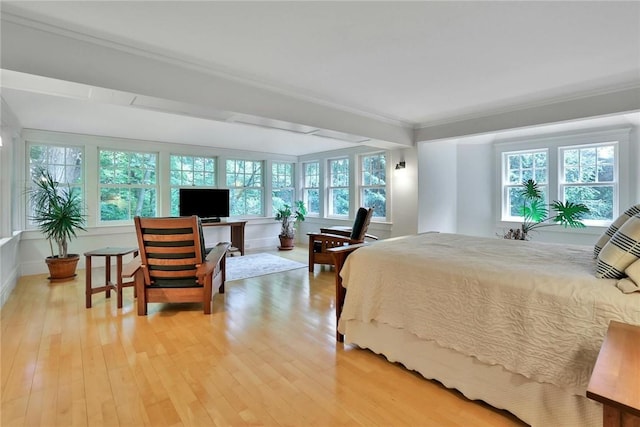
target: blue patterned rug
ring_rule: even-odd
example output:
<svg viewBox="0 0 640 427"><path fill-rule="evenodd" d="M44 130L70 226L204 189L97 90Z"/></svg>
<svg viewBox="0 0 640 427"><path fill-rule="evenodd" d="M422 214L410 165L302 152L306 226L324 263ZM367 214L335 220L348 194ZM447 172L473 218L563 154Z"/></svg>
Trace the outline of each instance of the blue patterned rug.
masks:
<svg viewBox="0 0 640 427"><path fill-rule="evenodd" d="M281 257L267 253L259 253L249 255L228 257L226 261L226 281L238 280L258 276L307 267L307 265Z"/></svg>

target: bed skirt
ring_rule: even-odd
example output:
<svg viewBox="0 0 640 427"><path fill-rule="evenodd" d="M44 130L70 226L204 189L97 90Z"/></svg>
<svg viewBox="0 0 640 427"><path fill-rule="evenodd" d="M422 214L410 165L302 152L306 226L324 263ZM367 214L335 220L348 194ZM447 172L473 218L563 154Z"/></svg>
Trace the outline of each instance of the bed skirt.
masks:
<svg viewBox="0 0 640 427"><path fill-rule="evenodd" d="M532 427L600 427L602 423L602 405L583 396L578 396L551 384L535 382L521 375L510 372L498 365L487 365L474 358L450 349L444 348L431 341L422 340L408 332L375 322L365 323L350 319L344 324L345 344L353 344L383 355L391 362L397 362L429 379L434 379L440 382L446 387L456 389L471 400L481 400L497 408L507 410Z"/></svg>

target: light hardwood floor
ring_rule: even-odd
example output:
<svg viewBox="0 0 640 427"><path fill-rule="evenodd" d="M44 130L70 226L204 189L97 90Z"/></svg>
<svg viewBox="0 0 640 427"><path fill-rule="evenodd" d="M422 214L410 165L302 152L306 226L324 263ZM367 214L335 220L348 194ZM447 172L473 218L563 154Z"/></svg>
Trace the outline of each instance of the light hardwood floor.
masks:
<svg viewBox="0 0 640 427"><path fill-rule="evenodd" d="M515 417L464 397L370 352L335 342L334 287L333 272L325 267L311 275L305 268L227 283L225 295L214 295L213 315L204 316L198 304L167 305L151 304L147 317L136 316L132 288L125 289L124 307L117 310L115 296L108 300L101 294L94 295L91 310L84 307L84 271L79 271L76 280L49 285L45 275L23 277L1 311L1 426L119 426L256 425L277 426L404 425L427 426L523 426ZM299 248L291 252L276 253L306 264L306 250ZM98 283L100 269L95 269L94 283Z"/></svg>

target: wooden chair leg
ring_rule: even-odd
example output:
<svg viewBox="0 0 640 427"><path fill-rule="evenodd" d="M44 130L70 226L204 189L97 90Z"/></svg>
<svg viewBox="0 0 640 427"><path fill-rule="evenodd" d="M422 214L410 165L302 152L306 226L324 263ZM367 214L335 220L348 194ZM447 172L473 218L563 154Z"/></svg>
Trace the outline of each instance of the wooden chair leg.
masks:
<svg viewBox="0 0 640 427"><path fill-rule="evenodd" d="M219 274L221 279L221 283L218 289L218 290L220 294L224 294L225 292L226 272L226 257L223 257L220 261L220 272Z"/></svg>
<svg viewBox="0 0 640 427"><path fill-rule="evenodd" d="M204 296L203 295L204 314L206 315L211 314L212 310L212 299L213 275L208 275L205 279L205 283L203 292Z"/></svg>
<svg viewBox="0 0 640 427"><path fill-rule="evenodd" d="M312 237L309 238L308 259L308 266L309 272L313 273L314 271L314 251L313 253L314 247L314 241Z"/></svg>
<svg viewBox="0 0 640 427"><path fill-rule="evenodd" d="M142 271L138 270L135 274L134 278L135 282L135 288L137 296L137 307L138 315L142 316L147 314L147 296L145 290L144 279Z"/></svg>

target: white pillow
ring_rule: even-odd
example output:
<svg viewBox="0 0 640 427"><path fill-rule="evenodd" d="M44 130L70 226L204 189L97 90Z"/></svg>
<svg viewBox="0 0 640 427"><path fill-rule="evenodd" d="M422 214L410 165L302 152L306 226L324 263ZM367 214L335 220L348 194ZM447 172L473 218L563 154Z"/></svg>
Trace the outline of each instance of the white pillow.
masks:
<svg viewBox="0 0 640 427"><path fill-rule="evenodd" d="M598 255L597 260L596 278L609 278L620 279L625 276L625 269L640 258L640 212L625 222L604 246Z"/></svg>
<svg viewBox="0 0 640 427"><path fill-rule="evenodd" d="M634 262L629 266L625 269L625 272L628 277L636 283L636 285L640 286L640 259Z"/></svg>
<svg viewBox="0 0 640 427"><path fill-rule="evenodd" d="M640 203L629 208L614 221L600 238L599 238L594 247L594 258L597 258L599 253L606 244L619 228L629 219L636 214L640 213Z"/></svg>
<svg viewBox="0 0 640 427"><path fill-rule="evenodd" d="M633 281L630 278L626 277L622 279L621 279L617 282L616 287L623 292L623 293L628 294L636 292L640 292L640 287Z"/></svg>

